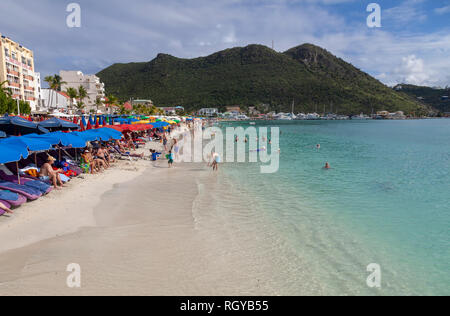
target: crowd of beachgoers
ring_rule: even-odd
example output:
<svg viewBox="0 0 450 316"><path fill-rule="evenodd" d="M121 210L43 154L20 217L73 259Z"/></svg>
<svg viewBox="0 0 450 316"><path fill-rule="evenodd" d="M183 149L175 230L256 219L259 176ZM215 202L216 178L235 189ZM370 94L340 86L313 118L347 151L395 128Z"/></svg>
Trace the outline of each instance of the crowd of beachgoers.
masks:
<svg viewBox="0 0 450 316"><path fill-rule="evenodd" d="M7 138L9 147L19 146L17 144L29 144L27 155L22 154L21 159L10 159L0 164L0 215L9 215L14 213L14 209L25 203L39 199L55 190L63 190L68 182L77 177L82 179L85 174L100 174L113 167L122 159L131 162L141 160L156 161L162 159L167 160L168 167L172 167L175 155L179 152L178 138L192 127L194 123L181 122L164 128L156 128L139 131L118 131L110 127L106 127L79 132L69 133L55 132L45 135L38 135L34 134ZM71 135L84 139L86 146L76 148L64 145L63 137ZM32 151L29 147L45 142L50 143L50 149L46 150ZM0 147L6 145L5 139L0 142Z"/></svg>

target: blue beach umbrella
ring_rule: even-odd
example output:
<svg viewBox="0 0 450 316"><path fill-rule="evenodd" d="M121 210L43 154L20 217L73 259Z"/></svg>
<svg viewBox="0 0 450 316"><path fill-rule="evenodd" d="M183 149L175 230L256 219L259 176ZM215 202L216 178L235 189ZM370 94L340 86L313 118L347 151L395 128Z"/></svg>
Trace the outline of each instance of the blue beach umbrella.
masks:
<svg viewBox="0 0 450 316"><path fill-rule="evenodd" d="M87 122L84 115L83 117L82 115L81 121L82 120L83 125L86 129L87 125Z"/></svg>
<svg viewBox="0 0 450 316"><path fill-rule="evenodd" d="M81 138L85 141L88 142L93 141L97 141L99 140L99 136L97 134L93 134L91 131L93 130L86 130L88 131L80 132L73 132L72 134Z"/></svg>
<svg viewBox="0 0 450 316"><path fill-rule="evenodd" d="M26 144L29 151L45 151L50 150L53 146L52 142L43 138L36 134L30 134L25 136L19 137L12 137L12 139L20 140L21 141Z"/></svg>
<svg viewBox="0 0 450 316"><path fill-rule="evenodd" d="M34 133L42 134L49 133L49 131L43 127L42 127L35 123L27 120L20 117L14 117L6 116L0 118L0 131L2 131L8 135L12 135L16 136Z"/></svg>
<svg viewBox="0 0 450 316"><path fill-rule="evenodd" d="M39 125L47 129L79 129L79 126L76 124L57 118L52 118L50 119L39 123Z"/></svg>
<svg viewBox="0 0 450 316"><path fill-rule="evenodd" d="M67 147L79 148L83 148L86 146L86 142L83 138L79 137L73 133L54 132L44 135L39 135L39 139L50 142L55 145L61 145Z"/></svg>
<svg viewBox="0 0 450 316"><path fill-rule="evenodd" d="M11 138L4 139L0 139L0 163L2 164L19 161L19 160L27 158L29 154L28 152L27 145L19 139Z"/></svg>

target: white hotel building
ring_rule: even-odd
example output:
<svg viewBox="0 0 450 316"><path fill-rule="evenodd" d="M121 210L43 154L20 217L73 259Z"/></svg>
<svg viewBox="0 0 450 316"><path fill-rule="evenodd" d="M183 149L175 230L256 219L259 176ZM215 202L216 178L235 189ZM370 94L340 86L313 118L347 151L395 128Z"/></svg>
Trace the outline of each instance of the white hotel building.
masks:
<svg viewBox="0 0 450 316"><path fill-rule="evenodd" d="M60 71L60 76L65 84L62 85L62 91L66 91L66 89L70 87L78 90L79 86L83 86L87 92L87 97L84 101L86 106L86 110L90 110L95 109L96 98L100 98L103 102L105 99L105 86L96 75L86 75L79 71Z"/></svg>

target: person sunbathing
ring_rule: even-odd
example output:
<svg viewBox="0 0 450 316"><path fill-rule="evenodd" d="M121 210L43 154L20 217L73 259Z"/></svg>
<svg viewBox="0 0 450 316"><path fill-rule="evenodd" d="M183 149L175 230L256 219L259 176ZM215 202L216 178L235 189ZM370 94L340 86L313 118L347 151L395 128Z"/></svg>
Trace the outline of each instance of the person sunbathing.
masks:
<svg viewBox="0 0 450 316"><path fill-rule="evenodd" d="M110 165L107 159L106 158L106 154L104 149L102 148L104 147L99 147L101 148L98 148L95 154L95 158L102 161L100 163L104 162L103 163L103 164L105 168L106 169L110 167Z"/></svg>
<svg viewBox="0 0 450 316"><path fill-rule="evenodd" d="M102 167L105 169L107 169L106 164L104 160L99 158L95 152L95 154L90 151L89 150L88 156L89 158L92 162L97 171L100 172L102 171Z"/></svg>
<svg viewBox="0 0 450 316"><path fill-rule="evenodd" d="M7 207L7 206L0 202L0 209L4 210L6 213L13 214L13 211Z"/></svg>
<svg viewBox="0 0 450 316"><path fill-rule="evenodd" d="M82 157L84 161L90 168L91 174L95 174L101 171L99 160L94 158L92 155L90 150L86 150Z"/></svg>
<svg viewBox="0 0 450 316"><path fill-rule="evenodd" d="M126 149L121 142L118 141L120 140L116 140L114 145L122 152L126 152Z"/></svg>
<svg viewBox="0 0 450 316"><path fill-rule="evenodd" d="M47 162L42 166L39 175L40 180L46 182L46 181L50 181L56 189L60 190L64 186L59 174L60 170L62 173L62 170L58 169L59 170L54 170L52 166L55 162L55 158L51 156L48 156Z"/></svg>
<svg viewBox="0 0 450 316"><path fill-rule="evenodd" d="M108 145L102 145L102 148L105 155L105 157L109 164L111 164L115 162L114 158L111 156L111 152L113 149Z"/></svg>

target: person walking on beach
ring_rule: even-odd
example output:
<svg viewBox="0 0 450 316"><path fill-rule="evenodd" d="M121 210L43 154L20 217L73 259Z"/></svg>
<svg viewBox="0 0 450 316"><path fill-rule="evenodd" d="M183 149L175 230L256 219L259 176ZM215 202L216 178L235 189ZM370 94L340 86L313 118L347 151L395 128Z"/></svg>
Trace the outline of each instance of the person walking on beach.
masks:
<svg viewBox="0 0 450 316"><path fill-rule="evenodd" d="M218 171L218 165L221 161L220 156L218 153L214 152L213 151L212 158L212 162L211 166L212 164L213 171Z"/></svg>
<svg viewBox="0 0 450 316"><path fill-rule="evenodd" d="M171 148L171 150L175 153L174 158L175 160L178 159L179 147L178 141L175 137L173 140L172 150Z"/></svg>
<svg viewBox="0 0 450 316"><path fill-rule="evenodd" d="M163 139L163 143L165 151L167 152L167 145L168 141L166 136L164 133Z"/></svg>

